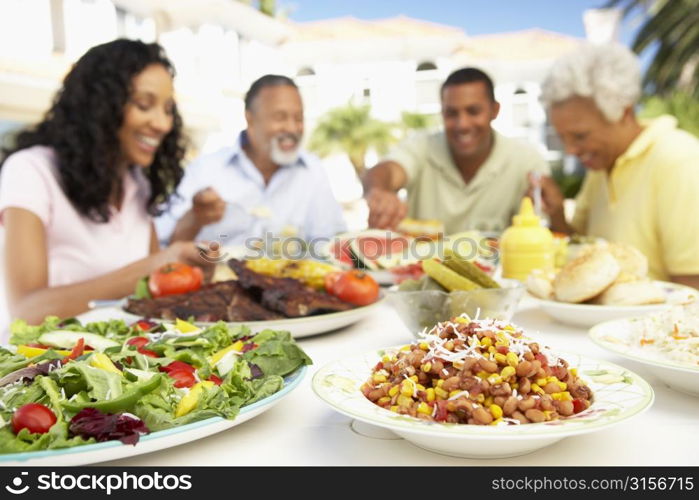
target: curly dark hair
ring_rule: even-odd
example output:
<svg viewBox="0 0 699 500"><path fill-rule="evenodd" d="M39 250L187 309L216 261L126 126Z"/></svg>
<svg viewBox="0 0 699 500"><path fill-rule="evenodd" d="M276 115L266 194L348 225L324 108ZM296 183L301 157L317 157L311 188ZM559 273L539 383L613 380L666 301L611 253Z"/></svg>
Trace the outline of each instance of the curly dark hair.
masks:
<svg viewBox="0 0 699 500"><path fill-rule="evenodd" d="M13 152L37 145L49 146L56 152L62 188L79 213L96 222L107 222L110 217L109 202L111 194L121 180L119 171L115 166L121 149L117 134L124 117L124 109L132 90L132 79L151 64L161 64L174 78L175 70L161 46L133 40L118 39L91 48L77 61L65 78L61 90L56 94L52 106L38 125L20 132L16 137L14 147L5 150L0 166ZM145 175L149 179L151 191L146 208L151 215L158 215L183 176L182 162L185 152L181 118L175 106L173 110L173 128L164 138L151 165L145 168Z"/></svg>

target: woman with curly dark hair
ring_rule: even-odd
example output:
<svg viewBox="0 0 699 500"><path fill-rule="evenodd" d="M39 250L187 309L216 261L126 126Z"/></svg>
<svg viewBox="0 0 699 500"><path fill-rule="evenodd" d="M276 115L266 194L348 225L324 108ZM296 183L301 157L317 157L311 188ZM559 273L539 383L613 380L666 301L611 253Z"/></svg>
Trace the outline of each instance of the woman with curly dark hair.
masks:
<svg viewBox="0 0 699 500"><path fill-rule="evenodd" d="M174 101L173 83L174 69L159 45L121 39L94 47L80 58L68 74L49 111L39 125L18 135L16 148L5 152L0 171L0 223L4 225L6 236L6 276L9 308L12 316L39 323L48 313L64 317L85 311L89 300L120 298L130 293L138 279L168 262L177 260L200 265L207 265L193 242L182 242L160 250L151 219L174 190L183 175L182 122Z"/></svg>

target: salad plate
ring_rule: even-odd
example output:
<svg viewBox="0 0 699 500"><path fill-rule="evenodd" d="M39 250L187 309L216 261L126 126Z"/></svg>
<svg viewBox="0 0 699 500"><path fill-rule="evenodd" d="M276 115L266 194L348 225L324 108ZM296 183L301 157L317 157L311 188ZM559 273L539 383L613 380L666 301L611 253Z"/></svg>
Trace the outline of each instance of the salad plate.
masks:
<svg viewBox="0 0 699 500"><path fill-rule="evenodd" d="M110 441L69 448L9 454L0 454L0 465L9 466L56 466L76 466L110 461L166 449L210 436L241 424L270 409L293 391L301 383L309 367L303 366L284 379L284 386L280 391L250 405L243 407L234 420L215 417L174 428L155 432L141 437L136 446L124 444L119 441Z"/></svg>
<svg viewBox="0 0 699 500"><path fill-rule="evenodd" d="M604 349L629 360L640 363L663 382L675 390L699 397L699 320L699 308L696 304L689 307L678 307L662 313L643 317L621 319L602 323L595 326L589 332L590 339Z"/></svg>
<svg viewBox="0 0 699 500"><path fill-rule="evenodd" d="M510 457L526 454L547 446L567 437L598 431L620 423L643 412L650 407L654 399L654 394L649 384L636 374L617 365L590 359L574 354L562 354L588 384L594 395L594 400L590 408L572 417L548 422L501 426L487 426L430 422L399 414L380 407L368 400L359 389L370 377L373 368L387 352L395 351L398 347L345 358L325 365L313 377L312 386L316 395L335 410L356 420L389 430L419 447L434 452L452 456L481 459Z"/></svg>
<svg viewBox="0 0 699 500"><path fill-rule="evenodd" d="M553 318L562 323L574 326L589 328L598 323L626 317L632 317L665 310L673 306L687 303L699 298L699 294L696 289L675 283L660 281L653 282L662 289L666 296L666 302L660 304L620 306L566 303L558 301L542 299L530 295L538 304L543 311Z"/></svg>
<svg viewBox="0 0 699 500"><path fill-rule="evenodd" d="M17 319L11 326L10 346L0 347L0 464L25 465L78 465L118 459L171 447L205 437L238 425L271 408L300 384L311 361L287 331L266 330L255 332L246 327L232 327L222 322L206 329L181 321L173 325L129 325L117 319L84 324L75 319L62 320L48 316L41 325L33 326Z"/></svg>

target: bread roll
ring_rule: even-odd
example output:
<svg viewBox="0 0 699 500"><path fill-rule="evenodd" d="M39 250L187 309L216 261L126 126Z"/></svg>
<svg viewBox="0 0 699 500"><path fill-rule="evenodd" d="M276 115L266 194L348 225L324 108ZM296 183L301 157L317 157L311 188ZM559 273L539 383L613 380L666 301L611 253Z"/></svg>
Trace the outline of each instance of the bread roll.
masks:
<svg viewBox="0 0 699 500"><path fill-rule="evenodd" d="M619 263L623 274L626 275L632 275L639 279L646 279L648 272L648 260L638 249L630 245L621 243L613 243L608 246L609 250Z"/></svg>
<svg viewBox="0 0 699 500"><path fill-rule="evenodd" d="M554 277L553 273L548 272L538 269L531 272L526 281L526 288L531 294L539 298L549 300L553 298L553 281Z"/></svg>
<svg viewBox="0 0 699 500"><path fill-rule="evenodd" d="M639 280L637 281L614 284L594 299L593 303L603 305L609 305L624 306L654 304L664 303L666 299L662 290L651 282L646 280Z"/></svg>
<svg viewBox="0 0 699 500"><path fill-rule="evenodd" d="M588 300L598 295L613 283L621 272L621 267L610 251L601 248L594 252L587 252L566 264L561 270L554 281L554 294L557 300L565 302L578 303Z"/></svg>

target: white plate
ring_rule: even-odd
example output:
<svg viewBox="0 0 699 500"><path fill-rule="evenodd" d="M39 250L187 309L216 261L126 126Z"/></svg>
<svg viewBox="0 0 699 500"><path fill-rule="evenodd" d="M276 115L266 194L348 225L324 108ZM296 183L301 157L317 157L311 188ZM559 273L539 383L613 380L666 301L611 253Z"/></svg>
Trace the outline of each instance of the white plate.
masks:
<svg viewBox="0 0 699 500"><path fill-rule="evenodd" d="M372 313L375 308L384 301L386 297L382 297L375 303L345 311L317 315L297 318L287 318L275 320L242 322L227 322L230 326L245 325L254 331L260 331L264 329L283 330L289 331L294 338L300 338L336 330L347 326L363 319ZM113 307L102 309L95 309L80 316L81 322L92 321L98 321L108 319L122 319L129 324L144 317L122 310L125 299L121 302L122 306ZM193 322L198 326L204 327L216 324L211 322ZM156 322L165 322L170 321L154 318L148 318Z"/></svg>
<svg viewBox="0 0 699 500"><path fill-rule="evenodd" d="M240 413L232 420L216 417L169 429L155 432L141 437L136 446L123 444L118 440L60 449L7 454L0 454L0 464L10 466L75 466L103 462L157 451L200 439L238 425L268 410L300 384L309 367L303 366L285 378L284 385L280 391L250 405L241 408Z"/></svg>
<svg viewBox="0 0 699 500"><path fill-rule="evenodd" d="M616 306L585 304L575 304L534 298L539 304L542 310L561 323L588 328L598 323L625 317L637 316L664 310L674 305L687 303L698 298L699 294L696 289L675 283L659 281L652 282L662 288L666 295L667 299L665 303L661 304L630 306Z"/></svg>
<svg viewBox="0 0 699 500"><path fill-rule="evenodd" d="M573 354L562 354L572 367L576 367L580 376L588 382L594 397L592 406L587 410L571 418L544 423L508 426L485 426L428 422L407 416L394 413L378 406L366 399L360 390L360 386L369 378L373 367L381 358L385 351L378 351L362 355L353 356L329 364L320 369L313 378L312 386L316 394L337 411L360 421L388 429L419 447L435 452L453 456L482 459L487 458L501 458L523 455L552 444L566 437L597 431L619 423L644 411L653 403L654 395L650 385L637 375L619 366L610 363L592 360Z"/></svg>
<svg viewBox="0 0 699 500"><path fill-rule="evenodd" d="M633 342L635 334L642 325L645 318L628 318L598 324L591 329L589 334L593 342L601 347L627 359L643 364L648 370L673 389L695 396L699 396L699 367L681 363L671 359L663 357L651 350L645 350Z"/></svg>

